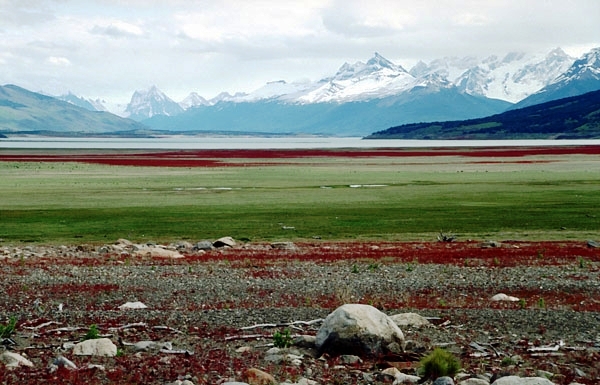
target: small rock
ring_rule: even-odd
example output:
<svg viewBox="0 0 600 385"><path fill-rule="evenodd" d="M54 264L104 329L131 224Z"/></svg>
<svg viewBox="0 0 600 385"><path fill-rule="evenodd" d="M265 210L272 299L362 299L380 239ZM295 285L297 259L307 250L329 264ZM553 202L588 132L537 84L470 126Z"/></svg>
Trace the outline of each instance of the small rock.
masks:
<svg viewBox="0 0 600 385"><path fill-rule="evenodd" d="M217 239L212 245L216 248L228 247L232 247L236 246L236 244L235 240L231 237L224 237Z"/></svg>
<svg viewBox="0 0 600 385"><path fill-rule="evenodd" d="M137 341L133 346L136 351L140 351L157 350L163 349L172 350L172 343L170 342L143 341Z"/></svg>
<svg viewBox="0 0 600 385"><path fill-rule="evenodd" d="M554 376L554 374L550 372L542 370L537 370L536 373L537 376L540 377L550 379Z"/></svg>
<svg viewBox="0 0 600 385"><path fill-rule="evenodd" d="M147 307L146 305L141 302L137 301L135 302L127 302L124 304L119 306L120 311L121 310L138 309L146 309Z"/></svg>
<svg viewBox="0 0 600 385"><path fill-rule="evenodd" d="M98 339L93 339L87 340L77 344L73 348L73 354L77 355L92 356L99 356L112 357L116 356L117 352L117 348L115 344L113 344L111 340L107 338L100 338Z"/></svg>
<svg viewBox="0 0 600 385"><path fill-rule="evenodd" d="M303 348L315 348L315 346L316 336L310 335L300 335L294 339L293 344L295 346Z"/></svg>
<svg viewBox="0 0 600 385"><path fill-rule="evenodd" d="M236 349L237 354L238 353L246 353L252 351L252 347L250 346L242 346Z"/></svg>
<svg viewBox="0 0 600 385"><path fill-rule="evenodd" d="M153 258L161 258L178 259L185 257L180 253L178 251L166 249L161 247L156 247L153 246L149 247L144 247L138 250L133 254L136 256L146 257Z"/></svg>
<svg viewBox="0 0 600 385"><path fill-rule="evenodd" d="M71 361L63 356L58 356L53 360L52 365L54 365L57 367L64 367L70 369L77 369L77 366Z"/></svg>
<svg viewBox="0 0 600 385"><path fill-rule="evenodd" d="M244 373L244 377L245 377L249 385L276 385L277 383L273 376L259 369L255 368L250 368Z"/></svg>
<svg viewBox="0 0 600 385"><path fill-rule="evenodd" d="M491 297L491 301L506 301L515 302L520 300L519 298L511 296L509 296L503 293L499 293Z"/></svg>
<svg viewBox="0 0 600 385"><path fill-rule="evenodd" d="M212 242L208 241L201 241L197 243L196 244L193 249L196 250L208 251L213 249L213 245Z"/></svg>
<svg viewBox="0 0 600 385"><path fill-rule="evenodd" d="M391 315L390 317L400 328L409 326L413 327L432 326L432 324L425 318L418 314L414 313L400 313L402 314Z"/></svg>
<svg viewBox="0 0 600 385"><path fill-rule="evenodd" d="M590 248L600 248L600 242L595 241L591 240L588 240L587 242L587 246Z"/></svg>
<svg viewBox="0 0 600 385"><path fill-rule="evenodd" d="M507 377L502 377L493 382L492 385L554 385L554 383L549 380L545 378L537 377L527 377L509 376L505 376Z"/></svg>
<svg viewBox="0 0 600 385"><path fill-rule="evenodd" d="M272 244L271 242L271 247L275 249L284 250L295 250L297 249L296 245L292 242L273 242Z"/></svg>
<svg viewBox="0 0 600 385"><path fill-rule="evenodd" d="M496 241L490 240L491 241L486 241L480 244L480 247L483 248L494 248L501 247L502 245L501 243Z"/></svg>
<svg viewBox="0 0 600 385"><path fill-rule="evenodd" d="M399 372L399 374L397 375L395 380L392 385L407 384L417 384L417 383L421 382L421 378L417 376L405 374L406 373Z"/></svg>
<svg viewBox="0 0 600 385"><path fill-rule="evenodd" d="M26 358L17 353L6 351L0 355L0 362L4 363L7 369L14 369L20 366L34 367L32 362Z"/></svg>
<svg viewBox="0 0 600 385"><path fill-rule="evenodd" d="M489 381L477 378L470 378L459 382L458 385L490 385Z"/></svg>
<svg viewBox="0 0 600 385"><path fill-rule="evenodd" d="M445 376L443 377L438 377L433 383L433 385L454 385L454 382L452 378L450 377Z"/></svg>
<svg viewBox="0 0 600 385"><path fill-rule="evenodd" d="M340 360L343 364L347 364L351 365L359 363L362 363L362 361L360 357L353 355L342 355L341 357L340 355Z"/></svg>

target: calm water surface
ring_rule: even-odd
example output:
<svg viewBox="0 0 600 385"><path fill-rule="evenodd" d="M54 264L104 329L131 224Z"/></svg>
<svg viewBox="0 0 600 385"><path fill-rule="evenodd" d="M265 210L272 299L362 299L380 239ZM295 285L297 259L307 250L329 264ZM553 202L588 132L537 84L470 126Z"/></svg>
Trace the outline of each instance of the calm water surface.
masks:
<svg viewBox="0 0 600 385"><path fill-rule="evenodd" d="M0 139L0 149L149 149L168 150L185 149L189 150L198 149L294 149L341 148L418 148L441 147L493 147L532 146L585 145L600 145L600 140L366 140L356 137L207 137L172 136L156 138L62 138L26 137Z"/></svg>

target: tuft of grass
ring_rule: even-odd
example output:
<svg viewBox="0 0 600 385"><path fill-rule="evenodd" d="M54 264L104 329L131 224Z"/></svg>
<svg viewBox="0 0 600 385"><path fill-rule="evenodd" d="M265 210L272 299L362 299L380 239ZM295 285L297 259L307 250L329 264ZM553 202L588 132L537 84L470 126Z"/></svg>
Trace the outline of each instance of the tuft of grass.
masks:
<svg viewBox="0 0 600 385"><path fill-rule="evenodd" d="M435 348L434 351L420 361L418 371L420 376L428 379L435 380L436 378L445 376L454 377L461 368L461 363L453 354L441 348Z"/></svg>
<svg viewBox="0 0 600 385"><path fill-rule="evenodd" d="M284 329L283 332L277 331L274 333L273 338L273 343L275 347L282 348L287 348L292 345L292 338L289 329Z"/></svg>
<svg viewBox="0 0 600 385"><path fill-rule="evenodd" d="M0 338L9 338L15 330L17 321L15 317L10 317L6 325L4 325L0 324Z"/></svg>
<svg viewBox="0 0 600 385"><path fill-rule="evenodd" d="M84 336L83 339L85 340L96 339L100 338L100 334L97 325L93 324L92 324L87 332Z"/></svg>

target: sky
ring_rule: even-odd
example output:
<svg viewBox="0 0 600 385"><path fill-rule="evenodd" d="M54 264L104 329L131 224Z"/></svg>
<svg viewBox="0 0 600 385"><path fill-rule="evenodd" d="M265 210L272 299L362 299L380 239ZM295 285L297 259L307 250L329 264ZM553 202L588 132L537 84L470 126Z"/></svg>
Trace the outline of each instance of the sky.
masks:
<svg viewBox="0 0 600 385"><path fill-rule="evenodd" d="M427 61L448 56L474 56L483 58L493 54L500 56L513 51L533 53L546 52L557 47L576 57L600 45L600 0L367 0L165 0L0 0L0 84L15 84L33 91L57 95L70 92L83 97L127 103L135 90L156 86L177 102L193 91L208 99L222 92L250 92L270 81L315 81L334 74L345 62L367 61L375 52L408 69L419 60Z"/></svg>

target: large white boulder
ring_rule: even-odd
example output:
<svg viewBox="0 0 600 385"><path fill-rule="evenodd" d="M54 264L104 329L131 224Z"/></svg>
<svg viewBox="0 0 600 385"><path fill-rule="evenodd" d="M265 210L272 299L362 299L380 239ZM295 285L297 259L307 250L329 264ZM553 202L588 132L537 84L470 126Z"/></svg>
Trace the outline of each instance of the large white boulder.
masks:
<svg viewBox="0 0 600 385"><path fill-rule="evenodd" d="M315 344L320 353L328 353L336 355L343 354L351 354L372 356L388 352L399 352L403 351L405 344L403 333L390 317L370 305L358 304L344 304L327 316L317 334Z"/></svg>
<svg viewBox="0 0 600 385"><path fill-rule="evenodd" d="M95 356L99 356L112 357L116 356L117 352L117 347L110 339L106 338L101 338L97 339L92 339L81 342L77 344L73 347L73 355Z"/></svg>

